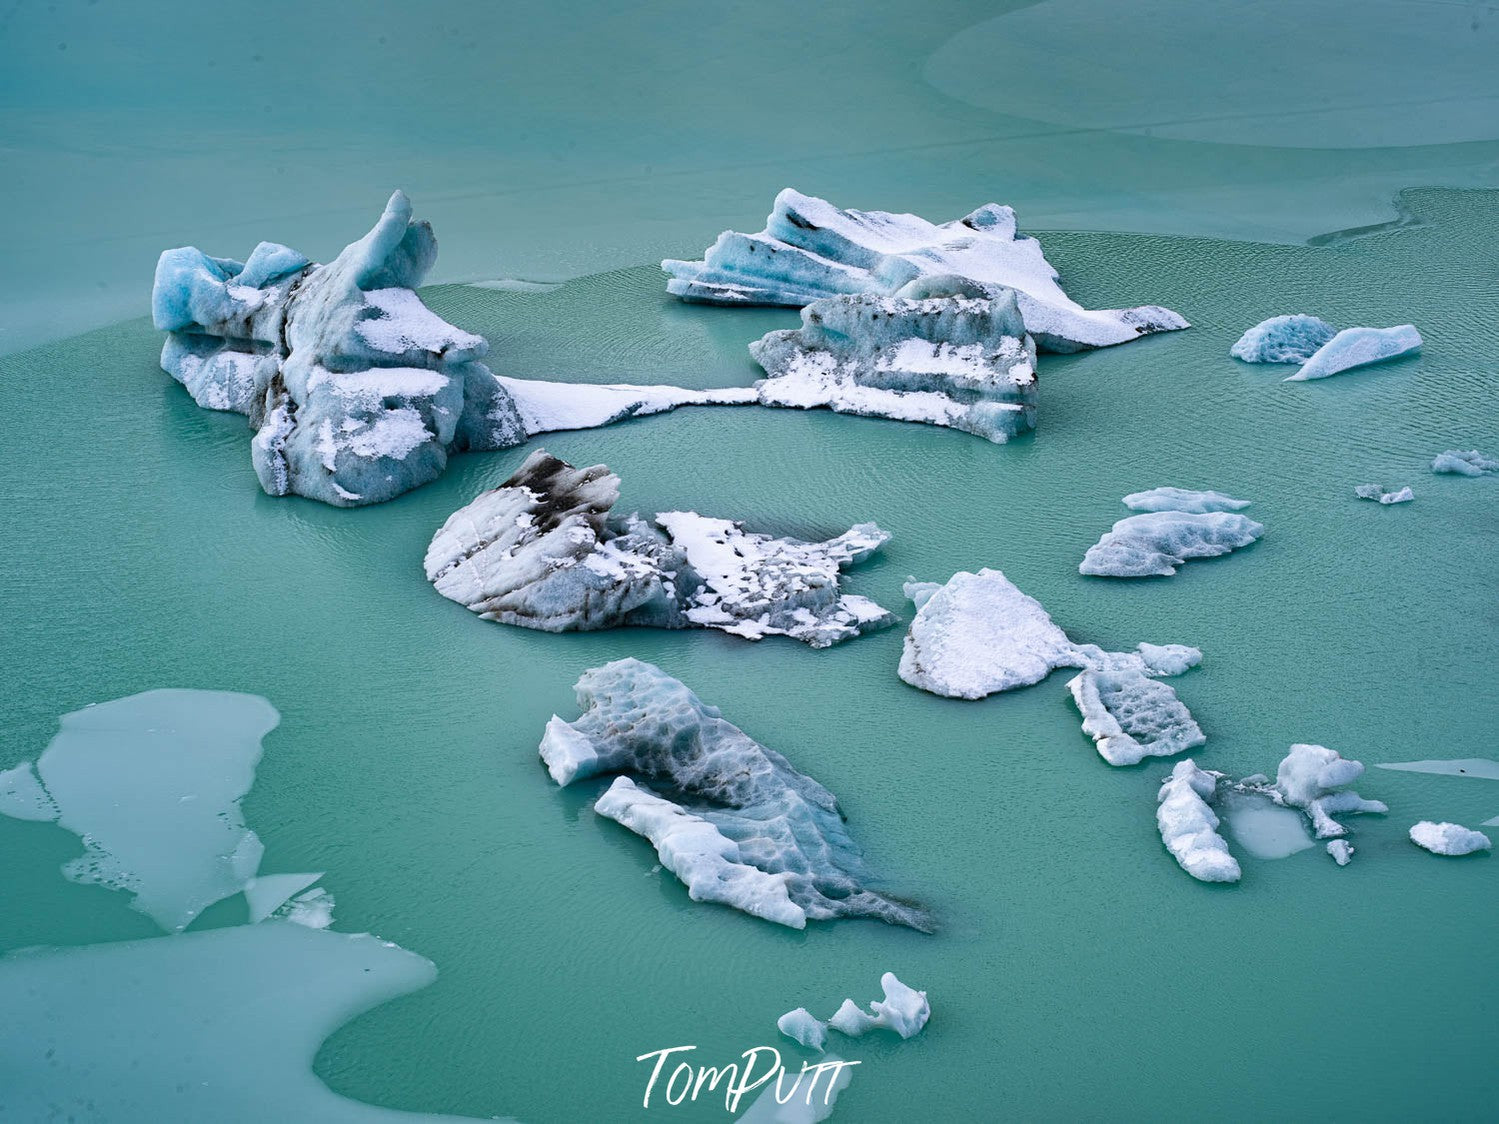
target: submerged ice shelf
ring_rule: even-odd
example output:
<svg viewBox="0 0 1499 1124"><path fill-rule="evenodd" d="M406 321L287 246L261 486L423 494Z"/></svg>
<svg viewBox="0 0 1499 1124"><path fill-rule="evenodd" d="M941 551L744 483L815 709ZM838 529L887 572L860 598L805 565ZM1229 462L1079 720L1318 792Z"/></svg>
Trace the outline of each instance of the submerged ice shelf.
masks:
<svg viewBox="0 0 1499 1124"><path fill-rule="evenodd" d="M626 658L586 672L575 686L582 716L570 723L554 715L546 727L539 754L559 786L606 773L633 773L660 786L669 797L623 775L597 800L594 810L650 840L664 865L683 882L693 900L718 902L793 928L804 928L807 921L864 916L929 932L930 920L921 909L872 890L860 852L847 833L835 797L776 752L756 742L682 684L653 665Z"/></svg>
<svg viewBox="0 0 1499 1124"><path fill-rule="evenodd" d="M1256 541L1264 532L1264 526L1235 511L1250 504L1215 492L1196 492L1173 488L1161 488L1124 497L1124 503L1143 512L1121 519L1087 551L1078 571L1085 575L1121 578L1172 576L1186 560L1221 556Z"/></svg>
<svg viewBox="0 0 1499 1124"><path fill-rule="evenodd" d="M489 620L552 632L584 631L632 625L668 628L713 628L750 639L782 634L821 648L892 623L892 615L868 599L840 592L840 569L871 556L889 537L872 523L860 524L832 540L810 543L747 532L736 522L685 512L659 513L651 524L636 515L614 515L620 481L602 464L578 470L538 449L502 486L484 493L449 517L433 538L425 558L425 574L441 594Z"/></svg>
<svg viewBox="0 0 1499 1124"><path fill-rule="evenodd" d="M439 477L451 453L503 449L549 431L589 428L690 404L744 404L755 400L749 389L698 391L666 386L582 385L499 378L484 364L488 342L448 324L425 307L414 291L435 261L437 245L429 223L413 221L410 201L396 191L374 229L323 266L284 246L262 241L245 262L216 258L190 247L166 250L158 261L152 298L153 322L168 334L160 363L204 408L246 413L254 430L252 462L263 489L273 495L299 494L340 507L382 502Z"/></svg>
<svg viewBox="0 0 1499 1124"><path fill-rule="evenodd" d="M909 581L904 588L917 610L906 636L898 674L905 682L934 694L970 700L1039 682L1062 666L1083 669L1067 686L1083 718L1083 730L1092 737L1101 756L1112 765L1134 765L1148 756L1172 756L1204 743L1205 736L1172 688L1157 677L1178 675L1201 662L1201 652L1188 646L1140 644L1136 652L1118 653L1072 642L1036 601L1022 592L998 570L984 569L976 573L958 572L945 584Z"/></svg>
<svg viewBox="0 0 1499 1124"><path fill-rule="evenodd" d="M841 412L950 427L1001 443L1035 427L1037 396L1034 343L1027 334L1012 290L951 276L918 277L891 296L863 294L825 297L803 307L801 328L772 332L750 345L751 354L770 376L755 385L759 400L763 405L802 408L824 407Z"/></svg>
<svg viewBox="0 0 1499 1124"><path fill-rule="evenodd" d="M764 230L754 235L725 231L699 261L663 260L670 293L684 300L719 304L804 306L823 298L863 294L889 297L922 276L947 275L1014 290L1027 332L1043 350L1070 352L1126 342L1146 334L1189 327L1180 315L1158 306L1096 311L1086 310L1065 294L1037 239L1019 236L1013 209L989 203L963 218L939 226L915 215L843 209L788 188L778 194Z"/></svg>

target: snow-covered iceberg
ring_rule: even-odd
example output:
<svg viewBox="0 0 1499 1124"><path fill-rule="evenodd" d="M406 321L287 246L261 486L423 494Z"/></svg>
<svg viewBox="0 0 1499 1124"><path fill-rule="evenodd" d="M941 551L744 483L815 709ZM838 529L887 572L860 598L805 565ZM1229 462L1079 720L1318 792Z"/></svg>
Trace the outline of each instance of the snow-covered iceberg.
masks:
<svg viewBox="0 0 1499 1124"><path fill-rule="evenodd" d="M1034 343L1025 331L1013 290L950 276L919 277L892 296L862 294L820 298L802 309L800 329L771 332L749 346L752 355L770 376L755 385L760 403L769 406L816 408L950 427L1000 443L1035 427L1037 396Z"/></svg>
<svg viewBox="0 0 1499 1124"><path fill-rule="evenodd" d="M1142 644L1131 653L1107 652L1092 644L1075 644L1051 619L1044 608L996 570L984 569L976 573L958 572L944 585L911 581L904 588L917 610L905 639L899 674L910 685L947 697L974 699L1039 682L1060 667L1083 669L1068 685L1083 718L1083 730L1094 738L1099 754L1113 765L1135 764L1147 756L1171 756L1204 743L1204 734L1170 686L1157 681L1158 677L1178 675L1201 662L1201 651L1186 646Z"/></svg>
<svg viewBox="0 0 1499 1124"><path fill-rule="evenodd" d="M1410 839L1419 846L1435 854L1449 856L1461 856L1491 849L1491 842L1486 834L1449 822L1422 821L1411 827L1409 833Z"/></svg>
<svg viewBox="0 0 1499 1124"><path fill-rule="evenodd" d="M1336 328L1315 316L1300 314L1274 316L1263 321L1246 331L1232 347L1230 353L1234 357L1246 362L1279 364L1284 363L1304 363L1335 336Z"/></svg>
<svg viewBox="0 0 1499 1124"><path fill-rule="evenodd" d="M1499 459L1492 458L1476 450L1448 450L1437 455L1432 462L1432 472L1440 474L1452 474L1468 476L1475 476L1499 474Z"/></svg>
<svg viewBox="0 0 1499 1124"><path fill-rule="evenodd" d="M570 723L554 716L548 724L539 751L553 779L562 785L604 773L630 772L660 785L670 799L623 775L599 798L595 810L652 841L664 865L682 880L694 900L719 902L797 929L808 921L847 917L870 917L927 931L931 924L923 910L871 890L861 854L847 833L834 795L795 769L782 755L756 742L682 684L651 664L627 658L585 672L575 687L582 716Z"/></svg>
<svg viewBox="0 0 1499 1124"><path fill-rule="evenodd" d="M821 648L892 623L892 615L866 598L840 592L840 569L869 557L889 536L872 523L860 524L832 540L811 543L747 532L736 522L685 512L660 513L650 524L637 515L619 516L610 511L618 498L620 480L602 464L578 470L538 449L502 486L484 493L451 515L431 541L425 560L426 575L440 593L489 620L552 632L593 630L630 625L670 628L709 627L752 639L783 634Z"/></svg>
<svg viewBox="0 0 1499 1124"><path fill-rule="evenodd" d="M437 245L429 223L413 221L410 201L398 190L373 229L324 266L284 246L262 241L244 262L212 257L191 246L167 250L158 259L152 298L153 322L168 334L160 363L203 407L247 414L253 429L252 462L263 489L273 495L297 494L342 507L381 502L437 478L453 452L505 449L539 432L593 427L686 404L740 404L755 400L750 390L694 391L671 387L585 386L498 378L483 364L488 342L449 324L426 308L414 292L436 259Z"/></svg>
<svg viewBox="0 0 1499 1124"><path fill-rule="evenodd" d="M1249 504L1214 492L1190 492L1170 487L1126 496L1124 503L1143 512L1120 520L1087 551L1078 571L1085 575L1122 578L1173 575L1186 560L1221 556L1258 540L1265 527L1232 509Z"/></svg>
<svg viewBox="0 0 1499 1124"><path fill-rule="evenodd" d="M729 305L773 305L801 307L826 297L865 294L891 296L921 276L950 275L1014 290L1027 332L1042 350L1069 352L1122 343L1153 332L1175 330L1190 326L1179 314L1157 306L1095 311L1084 309L1064 293L1037 240L1018 235L1015 213L1008 207L989 203L963 218L939 226L915 215L843 209L788 188L779 193L764 230L754 235L725 231L699 261L663 260L670 293L684 300Z"/></svg>
<svg viewBox="0 0 1499 1124"><path fill-rule="evenodd" d="M1376 501L1382 505L1393 505L1412 501L1415 497L1412 489L1408 485L1393 491L1385 489L1382 485L1374 484L1365 484L1354 487L1355 495L1361 499Z"/></svg>
<svg viewBox="0 0 1499 1124"><path fill-rule="evenodd" d="M1356 368L1385 361L1419 350L1423 340L1415 327L1407 324L1388 328L1357 327L1344 329L1316 351L1297 372L1287 377L1284 381L1307 381L1329 377Z"/></svg>
<svg viewBox="0 0 1499 1124"><path fill-rule="evenodd" d="M1162 841L1184 870L1198 880L1210 882L1238 882L1242 871L1218 831L1220 820L1209 805L1214 801L1221 774L1201 770L1191 758L1177 763L1158 793L1157 821Z"/></svg>
<svg viewBox="0 0 1499 1124"><path fill-rule="evenodd" d="M871 1001L869 1011L864 1011L853 999L846 999L828 1023L830 1028L849 1036L861 1036L874 1029L889 1029L904 1039L911 1039L923 1029L930 1017L931 1011L926 992L911 988L903 983L891 972L885 972L880 979L884 999Z"/></svg>

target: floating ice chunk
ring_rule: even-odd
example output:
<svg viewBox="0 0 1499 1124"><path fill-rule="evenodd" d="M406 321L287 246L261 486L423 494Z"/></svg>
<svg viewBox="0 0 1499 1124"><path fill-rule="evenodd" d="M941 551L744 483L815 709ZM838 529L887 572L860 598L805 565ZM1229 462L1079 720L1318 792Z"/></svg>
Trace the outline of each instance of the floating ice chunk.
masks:
<svg viewBox="0 0 1499 1124"><path fill-rule="evenodd" d="M1122 310L1088 311L1066 296L1035 238L1019 237L1013 209L989 203L964 218L938 226L914 215L838 209L825 201L786 188L777 197L765 230L756 234L724 232L700 261L663 260L669 292L684 300L722 304L804 306L822 298L857 294L892 295L919 277L949 275L1015 290L1026 330L1041 349L1069 352L1126 342L1152 332L1175 330L1189 326L1177 313L1154 305Z"/></svg>
<svg viewBox="0 0 1499 1124"><path fill-rule="evenodd" d="M822 1052L825 1047L827 1032L827 1024L817 1019L804 1007L800 1007L781 1016L777 1021L777 1027L780 1032L806 1048Z"/></svg>
<svg viewBox="0 0 1499 1124"><path fill-rule="evenodd" d="M1499 761L1479 758L1431 760L1376 764L1377 768L1389 770L1441 775L1465 776L1486 779L1499 780Z"/></svg>
<svg viewBox="0 0 1499 1124"><path fill-rule="evenodd" d="M893 616L868 599L840 592L840 569L869 557L889 537L872 523L861 524L832 540L810 543L746 532L739 523L681 511L658 514L655 528L637 517L611 514L619 493L619 478L600 465L578 470L538 449L504 485L482 494L448 518L431 542L425 560L426 575L440 593L489 620L554 632L592 630L630 625L670 628L710 627L751 639L783 634L821 648L892 623Z"/></svg>
<svg viewBox="0 0 1499 1124"><path fill-rule="evenodd" d="M1332 325L1314 316L1295 314L1272 317L1247 330L1233 346L1230 353L1234 358L1253 363L1304 363L1335 336L1336 332Z"/></svg>
<svg viewBox="0 0 1499 1124"><path fill-rule="evenodd" d="M1310 818L1315 836L1320 839L1344 836L1348 829L1334 819L1334 815L1359 813L1384 813L1389 810L1383 802L1366 800L1345 788L1364 773L1364 765L1357 761L1343 758L1335 751L1319 745L1294 744L1278 768L1274 790L1285 805L1303 810Z"/></svg>
<svg viewBox="0 0 1499 1124"><path fill-rule="evenodd" d="M1198 880L1212 882L1237 882L1241 876L1240 868L1217 829L1220 821L1209 805L1215 796L1219 774L1202 770L1189 758L1176 764L1170 777L1159 789L1157 819L1162 841L1184 870Z"/></svg>
<svg viewBox="0 0 1499 1124"><path fill-rule="evenodd" d="M1347 866L1355 850L1345 839L1335 839L1327 842L1325 849L1338 866Z"/></svg>
<svg viewBox="0 0 1499 1124"><path fill-rule="evenodd" d="M770 377L755 384L762 404L799 408L828 407L838 412L924 423L958 429L1000 443L1034 427L1037 401L1034 342L1027 336L1012 290L951 277L923 277L890 296L864 295L825 297L803 308L801 329L771 332L749 346L753 356Z"/></svg>
<svg viewBox="0 0 1499 1124"><path fill-rule="evenodd" d="M1186 560L1221 556L1255 541L1263 534L1264 526L1238 513L1215 511L1197 513L1170 511L1153 511L1124 518L1087 551L1078 571L1086 575L1125 578L1173 575Z"/></svg>
<svg viewBox="0 0 1499 1124"><path fill-rule="evenodd" d="M0 1055L7 1059L0 1099L7 1119L174 1120L291 1120L349 1124L446 1119L386 1109L350 1100L331 1091L313 1072L313 1059L327 1036L360 1013L431 983L437 973L430 961L374 937L330 932L275 921L151 939L62 949L29 950L0 958Z"/></svg>
<svg viewBox="0 0 1499 1124"><path fill-rule="evenodd" d="M271 875L255 877L248 880L244 887L250 923L257 923L271 916L291 899L310 887L323 876L323 872L312 873Z"/></svg>
<svg viewBox="0 0 1499 1124"><path fill-rule="evenodd" d="M1411 501L1415 498L1412 489L1408 486L1403 487L1396 491L1389 491L1376 484L1363 484L1355 487L1355 494L1358 498L1376 501L1382 505L1398 504Z"/></svg>
<svg viewBox="0 0 1499 1124"><path fill-rule="evenodd" d="M1124 505L1132 510L1146 512L1174 511L1192 513L1204 513L1218 511L1236 511L1250 506L1250 501L1237 499L1215 491L1196 491L1167 486L1127 495L1123 499Z"/></svg>
<svg viewBox="0 0 1499 1124"><path fill-rule="evenodd" d="M168 249L159 258L153 292L153 319L168 334L160 363L203 407L247 414L255 431L251 458L262 487L272 495L299 494L341 507L380 502L431 481L443 472L450 453L510 447L539 432L593 427L686 404L737 404L755 401L751 390L695 391L677 388L573 385L498 378L481 361L488 351L486 340L448 324L424 306L414 291L436 259L436 242L429 224L415 222L407 196L396 191L375 227L327 265L317 265L287 247L262 242L245 263L210 257L195 248Z"/></svg>
<svg viewBox="0 0 1499 1124"><path fill-rule="evenodd" d="M1269 796L1255 792L1245 792L1229 789L1223 797L1224 818L1232 838L1254 857L1264 859L1281 859L1312 847L1316 844L1307 831L1305 817L1297 810L1278 804Z"/></svg>
<svg viewBox="0 0 1499 1124"><path fill-rule="evenodd" d="M1499 474L1499 459L1491 458L1476 450L1448 450L1437 455L1432 462L1432 472L1440 474L1453 474L1471 476Z"/></svg>
<svg viewBox="0 0 1499 1124"><path fill-rule="evenodd" d="M1093 737L1100 755L1113 766L1135 765L1148 756L1173 756L1205 743L1205 736L1184 704L1180 702L1174 688L1137 670L1087 669L1070 681L1067 686L1083 719L1083 731Z"/></svg>
<svg viewBox="0 0 1499 1124"><path fill-rule="evenodd" d="M1461 856L1491 849L1491 841L1485 834L1450 822L1421 821L1410 828L1409 835L1413 842L1436 855Z"/></svg>
<svg viewBox="0 0 1499 1124"><path fill-rule="evenodd" d="M868 1012L863 1011L853 999L846 999L828 1023L830 1028L848 1036L861 1036L875 1029L890 1029L904 1039L909 1039L921 1031L928 1021L931 1011L926 992L914 990L903 983L890 971L881 976L881 984L884 994L883 1000L872 1001Z"/></svg>
<svg viewBox="0 0 1499 1124"><path fill-rule="evenodd" d="M265 699L250 695L211 691L157 690L94 706L63 716L59 731L36 763L36 775L62 826L80 836L86 853L63 869L70 881L99 884L133 894L132 906L169 931L181 931L208 905L240 892L255 875L262 852L260 840L244 823L238 801L250 789L261 752L261 738L278 724L279 715ZM35 791L26 787L29 802L20 807L41 811ZM6 801L0 808L10 814L12 802Z"/></svg>
<svg viewBox="0 0 1499 1124"><path fill-rule="evenodd" d="M554 716L539 749L544 762L559 785L607 772L628 771L660 783L675 797L670 801L623 776L598 800L596 811L647 837L656 846L663 865L682 880L695 900L717 901L798 929L810 920L868 916L925 930L931 925L923 911L868 889L864 862L846 830L833 795L820 784L795 770L783 756L751 739L681 683L650 664L626 658L586 672L575 687L582 716L570 724Z"/></svg>
<svg viewBox="0 0 1499 1124"><path fill-rule="evenodd" d="M1203 653L1195 647L1175 644L1159 645L1142 642L1136 647L1144 674L1172 677L1182 674L1201 663ZM1133 660L1129 654L1111 654L1116 658Z"/></svg>
<svg viewBox="0 0 1499 1124"><path fill-rule="evenodd" d="M1418 350L1422 344L1422 338L1413 324L1387 328L1360 327L1344 329L1325 344L1294 374L1283 381L1306 381L1324 378L1352 369L1385 361Z"/></svg>
<svg viewBox="0 0 1499 1124"><path fill-rule="evenodd" d="M818 1124L832 1116L838 1095L851 1083L853 1061L849 1062L829 1052L817 1063L806 1067L788 1084L783 1087L780 1077L768 1084L766 1088L738 1119L743 1124Z"/></svg>

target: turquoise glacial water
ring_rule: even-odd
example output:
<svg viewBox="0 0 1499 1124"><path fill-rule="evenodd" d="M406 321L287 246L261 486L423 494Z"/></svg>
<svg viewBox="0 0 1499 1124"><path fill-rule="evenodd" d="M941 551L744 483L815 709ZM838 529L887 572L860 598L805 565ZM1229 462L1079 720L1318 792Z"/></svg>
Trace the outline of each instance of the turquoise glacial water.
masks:
<svg viewBox="0 0 1499 1124"><path fill-rule="evenodd" d="M155 364L160 338L142 318L0 358L0 469L9 495L0 573L0 642L6 657L0 768L40 753L66 711L160 686L263 694L281 711L243 810L267 845L263 871L327 870L341 931L372 931L437 963L436 983L360 1016L326 1041L315 1070L339 1094L395 1108L539 1121L724 1118L721 1103L642 1111L647 1051L693 1043L706 1063L777 1041L779 1013L877 997L883 970L929 992L935 1015L915 1040L859 1039L840 1052L862 1062L837 1107L839 1120L1493 1118L1499 1099L1494 1053L1496 859L1437 860L1404 837L1419 818L1478 823L1499 813L1499 783L1372 769L1357 787L1392 811L1353 819L1354 863L1339 870L1318 847L1275 862L1246 856L1239 886L1196 884L1163 851L1153 821L1162 763L1111 769L1083 734L1059 676L976 704L934 698L897 680L901 628L818 652L784 641L640 630L553 636L485 623L431 590L420 570L426 541L448 513L513 472L528 450L458 457L441 481L378 508L344 511L257 490L243 418L201 411ZM1039 432L1005 447L939 429L815 412L699 408L539 442L575 464L605 462L623 477L622 508L696 510L811 539L874 518L894 539L846 584L903 613L901 581L997 565L1077 639L1119 649L1141 640L1199 645L1205 663L1174 683L1209 737L1197 760L1235 775L1272 770L1292 742L1316 741L1368 762L1488 755L1497 724L1499 480L1432 476L1428 461L1443 448L1499 449L1499 290L1493 281L1499 193L1419 190L1404 197L1412 225L1317 247L1124 234L1048 233L1043 241L1073 295L1091 307L1160 302L1192 319L1193 329L1087 355L1042 357ZM793 932L689 899L642 841L589 810L600 783L556 789L535 755L548 716L576 716L570 688L581 670L627 654L655 662L836 793L884 885L933 909L935 936L853 921ZM492 340L494 367L507 375L710 385L753 381L745 345L795 312L688 307L668 300L655 266L642 264L527 294L449 285L423 291L434 310ZM1081 553L1118 517L1123 493L1164 484L1214 488L1251 499L1263 541L1165 580L1114 582L1077 575ZM66 882L55 870L78 846L61 828L0 818L0 950L146 938L156 929L119 894ZM1244 326L1292 310L1344 324L1416 322L1428 342L1421 356L1307 385L1226 356ZM1414 486L1417 501L1390 509L1353 499L1356 483ZM241 923L242 904L211 907L194 929Z"/></svg>

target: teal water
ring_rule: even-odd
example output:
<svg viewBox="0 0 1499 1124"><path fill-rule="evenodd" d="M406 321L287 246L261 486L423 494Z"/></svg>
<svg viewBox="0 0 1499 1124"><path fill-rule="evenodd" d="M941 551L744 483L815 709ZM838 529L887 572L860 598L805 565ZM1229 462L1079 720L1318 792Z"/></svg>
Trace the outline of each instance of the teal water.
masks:
<svg viewBox="0 0 1499 1124"><path fill-rule="evenodd" d="M281 712L243 809L267 847L263 871L327 870L341 931L370 930L437 963L435 984L365 1014L328 1039L315 1070L339 1094L390 1107L539 1121L636 1119L648 1071L636 1055L690 1042L713 1064L776 1040L775 1017L798 1004L827 1015L846 996L870 1000L885 969L931 994L934 1018L914 1041L859 1040L840 1052L863 1061L837 1109L841 1119L1261 1119L1271 1116L1487 1119L1499 1108L1493 951L1499 861L1434 859L1405 840L1416 819L1477 823L1499 812L1487 781L1372 769L1357 787L1392 813L1351 820L1357 856L1340 870L1318 848L1276 862L1249 858L1235 888L1193 883L1161 848L1153 817L1162 764L1113 770L1093 752L1058 675L1037 687L971 704L925 696L896 679L900 628L820 652L788 642L638 630L558 637L488 624L435 594L420 572L424 545L448 513L513 472L528 450L457 458L442 481L378 508L344 511L258 492L242 417L202 412L155 366L160 339L139 319L0 359L0 472L9 498L0 563L0 646L6 654L0 768L41 752L63 712L158 686L263 694ZM953 432L817 412L698 409L543 441L573 464L605 462L623 477L623 507L730 515L758 530L820 537L873 518L895 536L847 585L903 612L901 581L997 565L1077 639L1119 649L1141 640L1199 645L1204 665L1174 683L1209 737L1197 760L1237 775L1273 769L1291 742L1318 741L1367 762L1490 755L1495 724L1499 482L1430 475L1429 458L1443 448L1499 448L1499 295L1493 272L1499 193L1419 190L1404 197L1413 225L1318 247L1117 234L1047 234L1044 243L1073 295L1091 307L1160 302L1193 320L1192 330L1083 356L1043 356L1038 434L1002 448ZM545 719L576 714L570 687L582 669L628 654L657 663L841 797L852 830L891 889L927 903L942 927L934 936L849 921L792 932L688 898L641 840L590 812L596 785L557 790L535 756ZM666 299L655 267L643 264L527 294L446 285L423 293L437 312L491 338L495 369L507 375L714 385L756 377L744 345L795 312L684 307ZM1081 554L1123 511L1119 496L1161 484L1214 488L1251 499L1263 541L1160 582L1082 579ZM0 818L0 949L146 938L156 930L118 894L65 882L55 871L78 847L60 828ZM1421 356L1310 385L1226 357L1240 330L1266 316L1297 310L1343 324L1416 322L1428 342ZM1391 509L1353 499L1354 484L1413 485L1417 501ZM193 927L240 923L242 906L226 901ZM722 1119L712 1104L659 1110L660 1118Z"/></svg>

